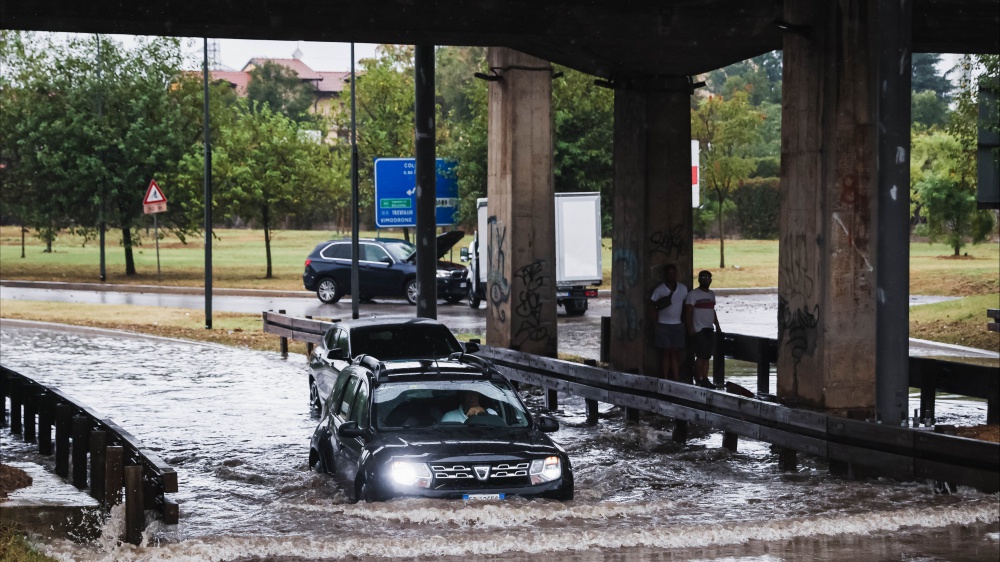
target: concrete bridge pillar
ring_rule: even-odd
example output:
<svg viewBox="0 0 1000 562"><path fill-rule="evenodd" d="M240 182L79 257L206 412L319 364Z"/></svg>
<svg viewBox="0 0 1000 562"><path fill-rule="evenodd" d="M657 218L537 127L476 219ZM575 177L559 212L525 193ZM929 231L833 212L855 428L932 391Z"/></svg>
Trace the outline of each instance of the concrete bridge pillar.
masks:
<svg viewBox="0 0 1000 562"><path fill-rule="evenodd" d="M779 326L778 395L787 401L814 406L860 417L872 416L875 404L876 312L876 246L877 240L876 93L872 57L874 2L863 0L820 2L793 0L785 3L785 21L791 25L784 38L780 238L779 261Z"/></svg>
<svg viewBox="0 0 1000 562"><path fill-rule="evenodd" d="M679 280L690 289L692 280L692 250L690 84L686 77L651 77L646 79L618 81L615 93L614 152L614 212L610 359L612 368L657 376L661 375L660 356L652 341L654 317L650 314L649 299L653 290L662 280L662 268L669 263L677 265Z"/></svg>
<svg viewBox="0 0 1000 562"><path fill-rule="evenodd" d="M553 124L551 98L552 67L549 63L511 49L490 47L487 56L490 70L501 78L489 84L488 192L488 231L485 236L489 275L487 287L487 345L514 348L524 352L553 357L557 354L555 234L554 221Z"/></svg>

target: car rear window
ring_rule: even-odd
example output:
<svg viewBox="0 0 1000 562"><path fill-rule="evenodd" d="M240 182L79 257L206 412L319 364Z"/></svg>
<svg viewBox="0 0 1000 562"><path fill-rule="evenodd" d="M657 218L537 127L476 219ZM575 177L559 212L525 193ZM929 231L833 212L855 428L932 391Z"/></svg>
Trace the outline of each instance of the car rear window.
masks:
<svg viewBox="0 0 1000 562"><path fill-rule="evenodd" d="M353 331L351 338L351 352L355 357L362 354L367 354L382 360L420 358L440 358L463 350L457 340L445 326L412 325L397 325L359 328Z"/></svg>

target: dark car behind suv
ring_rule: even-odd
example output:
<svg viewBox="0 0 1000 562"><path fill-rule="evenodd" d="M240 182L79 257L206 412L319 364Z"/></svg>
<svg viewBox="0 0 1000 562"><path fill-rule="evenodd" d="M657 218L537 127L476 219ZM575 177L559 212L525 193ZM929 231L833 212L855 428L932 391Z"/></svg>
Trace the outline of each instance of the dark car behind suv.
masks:
<svg viewBox="0 0 1000 562"><path fill-rule="evenodd" d="M416 304L418 295L416 279L415 246L406 240L383 238L359 240L359 296L363 301L377 296L390 297L404 297L411 304ZM350 239L323 242L316 246L305 261L303 283L306 290L314 291L323 303L336 303L344 294L352 294L351 279L352 248ZM438 236L437 288L438 296L450 303L455 303L465 297L468 291L467 269L462 265L442 260L443 256L465 235L462 231L450 231Z"/></svg>
<svg viewBox="0 0 1000 562"><path fill-rule="evenodd" d="M434 320L423 318L399 318L383 317L335 322L326 332L322 340L313 350L308 359L310 405L317 413L330 393L341 370L350 365L353 359L361 355L373 356L381 360L404 359L430 359L445 358L458 351L474 352L478 350L478 343L461 344L445 325Z"/></svg>
<svg viewBox="0 0 1000 562"><path fill-rule="evenodd" d="M310 442L309 467L332 474L354 500L378 501L400 496L504 500L508 495L541 496L565 500L574 498L573 475L568 455L544 434L558 430L558 423L553 418L532 416L508 381L487 361L472 355L457 353L445 360L421 360L379 361L371 357L360 357L341 372L323 410L323 414Z"/></svg>

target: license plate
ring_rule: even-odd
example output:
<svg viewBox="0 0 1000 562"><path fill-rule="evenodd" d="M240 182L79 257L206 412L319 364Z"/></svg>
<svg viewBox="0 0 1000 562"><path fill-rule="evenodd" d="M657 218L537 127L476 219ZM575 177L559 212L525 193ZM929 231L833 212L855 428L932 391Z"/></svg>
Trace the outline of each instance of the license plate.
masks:
<svg viewBox="0 0 1000 562"><path fill-rule="evenodd" d="M558 291L557 293L557 297L568 297L570 296L570 292L566 291Z"/></svg>
<svg viewBox="0 0 1000 562"><path fill-rule="evenodd" d="M505 500L505 493L500 493L498 494L463 494L463 500L469 501L470 500L484 500L488 501Z"/></svg>
<svg viewBox="0 0 1000 562"><path fill-rule="evenodd" d="M459 285L460 288L464 288L466 287L466 283L464 282L460 282Z"/></svg>

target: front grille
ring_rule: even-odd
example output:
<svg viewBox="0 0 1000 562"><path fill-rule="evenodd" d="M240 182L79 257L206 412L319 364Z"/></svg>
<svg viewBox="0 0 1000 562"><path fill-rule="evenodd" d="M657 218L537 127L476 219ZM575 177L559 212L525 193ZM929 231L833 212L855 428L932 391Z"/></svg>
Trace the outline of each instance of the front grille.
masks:
<svg viewBox="0 0 1000 562"><path fill-rule="evenodd" d="M455 270L451 272L451 277L453 278L462 279L466 277L466 272L461 270Z"/></svg>
<svg viewBox="0 0 1000 562"><path fill-rule="evenodd" d="M500 462L498 463L438 464L432 464L431 468L434 478L434 487L438 489L480 487L511 486L524 486L530 484L528 473L530 462Z"/></svg>

